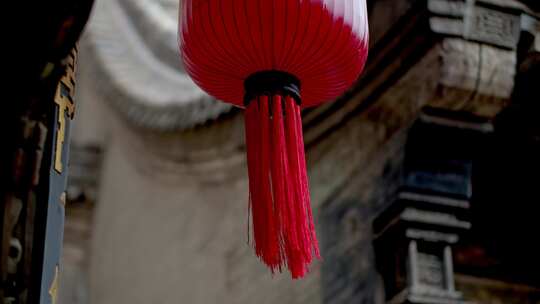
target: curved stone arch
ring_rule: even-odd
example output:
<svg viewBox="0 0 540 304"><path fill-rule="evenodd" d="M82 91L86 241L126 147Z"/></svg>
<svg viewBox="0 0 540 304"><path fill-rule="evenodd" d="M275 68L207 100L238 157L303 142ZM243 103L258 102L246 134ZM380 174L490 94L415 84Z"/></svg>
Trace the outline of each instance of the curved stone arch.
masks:
<svg viewBox="0 0 540 304"><path fill-rule="evenodd" d="M118 0L118 3L133 22L130 24L138 34L145 45L159 60L172 67L178 68L183 71L183 65L179 55L178 46L178 24L177 20L179 1L163 0L152 1L150 0Z"/></svg>
<svg viewBox="0 0 540 304"><path fill-rule="evenodd" d="M213 99L200 90L182 70L179 59L174 60L176 49L176 31L173 27L174 19L168 16L166 9L171 6L163 6L163 1L157 3L144 0L109 0L105 1L97 1L93 17L87 28L87 44L83 46L88 50L88 57L95 75L102 75L103 79L95 79L96 87L106 100L134 125L148 129L160 131L170 131L188 129L214 119L231 110L231 106Z"/></svg>

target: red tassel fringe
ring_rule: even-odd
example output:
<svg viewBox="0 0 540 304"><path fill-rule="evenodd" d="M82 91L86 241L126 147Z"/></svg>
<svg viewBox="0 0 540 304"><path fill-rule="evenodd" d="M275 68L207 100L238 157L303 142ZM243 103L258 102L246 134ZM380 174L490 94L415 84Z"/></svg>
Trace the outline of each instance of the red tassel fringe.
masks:
<svg viewBox="0 0 540 304"><path fill-rule="evenodd" d="M245 121L249 184L249 202L252 215L255 254L275 273L286 266L294 279L303 277L307 272L313 257L320 258L319 249L314 226L311 208L303 140L300 108L293 98L276 95L271 99L266 95L250 102L245 112Z"/></svg>

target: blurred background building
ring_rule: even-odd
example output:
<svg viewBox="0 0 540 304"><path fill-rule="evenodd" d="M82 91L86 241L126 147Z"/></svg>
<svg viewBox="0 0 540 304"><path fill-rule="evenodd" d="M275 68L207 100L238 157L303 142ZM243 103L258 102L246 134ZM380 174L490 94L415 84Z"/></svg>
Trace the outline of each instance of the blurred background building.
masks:
<svg viewBox="0 0 540 304"><path fill-rule="evenodd" d="M241 111L206 96L184 73L177 51L177 0L97 0L80 45L76 117L71 141L72 147L60 304L96 303L332 303L540 303L540 226L536 212L540 199L540 96L536 87L540 84L540 10L537 0L384 0L368 1L370 28L370 56L364 73L354 88L336 102L304 111L304 128L313 206L324 258L304 280L292 281L287 274L271 276L247 246L247 180Z"/></svg>

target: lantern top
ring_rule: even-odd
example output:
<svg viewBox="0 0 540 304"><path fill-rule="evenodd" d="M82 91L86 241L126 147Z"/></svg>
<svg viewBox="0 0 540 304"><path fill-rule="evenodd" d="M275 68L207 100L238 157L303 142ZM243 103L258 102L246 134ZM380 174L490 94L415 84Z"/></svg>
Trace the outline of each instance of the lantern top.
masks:
<svg viewBox="0 0 540 304"><path fill-rule="evenodd" d="M205 91L218 99L243 107L244 103L244 82L252 75L265 71L278 71L294 76L301 84L302 106L307 107L337 98L355 82L364 66L368 50L368 29L366 5L364 0L293 0L255 1L233 0L225 2L220 0L184 0L180 9L181 22L179 28L181 53L185 68L194 81Z"/></svg>

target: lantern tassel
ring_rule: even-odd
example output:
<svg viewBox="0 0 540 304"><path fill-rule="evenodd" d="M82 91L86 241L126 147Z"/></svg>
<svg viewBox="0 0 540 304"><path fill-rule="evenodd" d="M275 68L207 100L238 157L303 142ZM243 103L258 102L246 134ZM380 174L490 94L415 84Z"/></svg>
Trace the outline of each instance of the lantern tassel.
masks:
<svg viewBox="0 0 540 304"><path fill-rule="evenodd" d="M275 273L287 267L294 279L305 276L314 257L320 258L311 208L301 123L300 108L295 99L289 96L276 95L269 97L264 95L255 98L248 103L245 115L246 137L249 183L249 202L252 215L255 254Z"/></svg>

